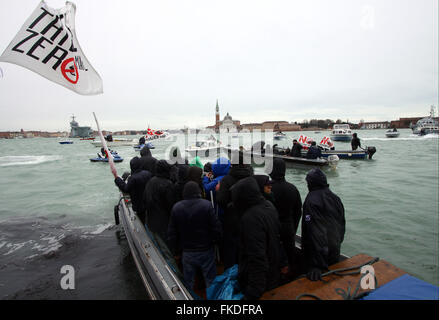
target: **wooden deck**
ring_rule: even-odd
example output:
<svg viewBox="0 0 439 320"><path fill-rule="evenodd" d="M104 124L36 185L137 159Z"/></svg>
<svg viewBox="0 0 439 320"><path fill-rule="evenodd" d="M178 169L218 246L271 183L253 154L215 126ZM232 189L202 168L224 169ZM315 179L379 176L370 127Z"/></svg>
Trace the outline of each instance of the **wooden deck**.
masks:
<svg viewBox="0 0 439 320"><path fill-rule="evenodd" d="M347 293L350 289L351 294L355 291L362 275L358 274L341 276L333 274L323 277L323 281L311 281L306 278L301 278L265 293L260 300L294 300L302 294L311 294L316 296L323 300L343 300L342 290ZM378 287L395 279L407 273L406 272L392 265L384 260L380 260L372 265L374 269ZM345 268L361 265L373 259L374 258L364 254L359 254L331 266L330 270ZM357 293L359 294L369 291L360 288ZM305 296L300 299L316 299L312 297Z"/></svg>

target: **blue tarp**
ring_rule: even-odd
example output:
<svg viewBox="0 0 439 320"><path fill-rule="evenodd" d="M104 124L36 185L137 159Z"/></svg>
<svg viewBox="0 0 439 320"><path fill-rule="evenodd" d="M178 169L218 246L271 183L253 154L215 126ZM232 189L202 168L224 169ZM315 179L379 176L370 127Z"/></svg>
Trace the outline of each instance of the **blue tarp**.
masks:
<svg viewBox="0 0 439 320"><path fill-rule="evenodd" d="M426 282L406 274L378 288L363 298L363 300L439 300L439 287Z"/></svg>
<svg viewBox="0 0 439 320"><path fill-rule="evenodd" d="M240 291L240 289L237 277L238 275L238 265L236 264L226 270L225 270L223 274L216 277L210 286L206 289L206 295L208 300L241 300L244 295Z"/></svg>

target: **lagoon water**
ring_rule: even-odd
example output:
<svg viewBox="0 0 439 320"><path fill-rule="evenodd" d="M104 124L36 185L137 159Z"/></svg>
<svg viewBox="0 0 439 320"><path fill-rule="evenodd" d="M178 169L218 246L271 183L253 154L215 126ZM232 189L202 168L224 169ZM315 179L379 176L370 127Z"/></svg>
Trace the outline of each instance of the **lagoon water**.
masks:
<svg viewBox="0 0 439 320"><path fill-rule="evenodd" d="M89 162L100 151L88 141L75 140L73 145L62 145L54 138L0 140L0 271L0 299L145 299L145 293L130 255L126 241L114 224L113 209L120 197L107 164ZM336 169L325 169L330 187L344 202L347 225L342 252L350 256L363 253L386 260L420 279L439 285L439 161L439 140L437 135L413 136L410 129L402 129L399 138L386 138L383 130L364 130L358 131L363 146L375 146L377 151L372 160L340 160ZM60 288L60 267L71 264L76 270L76 290L66 291ZM307 169L287 169L287 180L295 184L304 200L307 193L305 178ZM125 161L116 164L119 174L129 170L129 160L138 153L130 146L115 148ZM156 143L152 154L159 159L165 157L169 143ZM289 132L288 136L296 138L301 134L306 134L318 141L330 132ZM336 150L350 149L350 143L335 142Z"/></svg>

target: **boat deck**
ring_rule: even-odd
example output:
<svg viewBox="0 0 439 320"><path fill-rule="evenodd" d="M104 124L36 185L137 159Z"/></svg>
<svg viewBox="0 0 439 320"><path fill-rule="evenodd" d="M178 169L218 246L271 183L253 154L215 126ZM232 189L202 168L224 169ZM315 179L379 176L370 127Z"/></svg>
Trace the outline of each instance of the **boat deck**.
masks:
<svg viewBox="0 0 439 320"><path fill-rule="evenodd" d="M311 281L306 278L301 278L267 292L262 296L261 300L294 300L299 298L304 300L309 299L313 300L317 298L310 296L300 296L306 294L313 295L323 300L344 300L343 293L353 293L356 289L362 275L360 272L355 274L342 276L333 274L323 277L323 281ZM374 269L377 283L376 287L381 286L407 273L384 260L380 260L372 264ZM370 261L374 258L364 254L359 254L342 261L329 267L330 270L352 267L362 265ZM369 290L364 290L360 287L357 294L363 294Z"/></svg>

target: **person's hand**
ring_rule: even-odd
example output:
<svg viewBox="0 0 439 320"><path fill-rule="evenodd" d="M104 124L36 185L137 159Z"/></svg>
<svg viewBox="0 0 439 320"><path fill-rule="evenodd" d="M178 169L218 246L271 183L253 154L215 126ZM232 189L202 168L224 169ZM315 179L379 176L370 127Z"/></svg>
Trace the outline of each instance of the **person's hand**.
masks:
<svg viewBox="0 0 439 320"><path fill-rule="evenodd" d="M219 181L215 188L215 191L218 191L220 187L220 183Z"/></svg>
<svg viewBox="0 0 439 320"><path fill-rule="evenodd" d="M321 275L321 270L317 268L313 268L307 273L307 277L309 280L314 281L322 280Z"/></svg>

